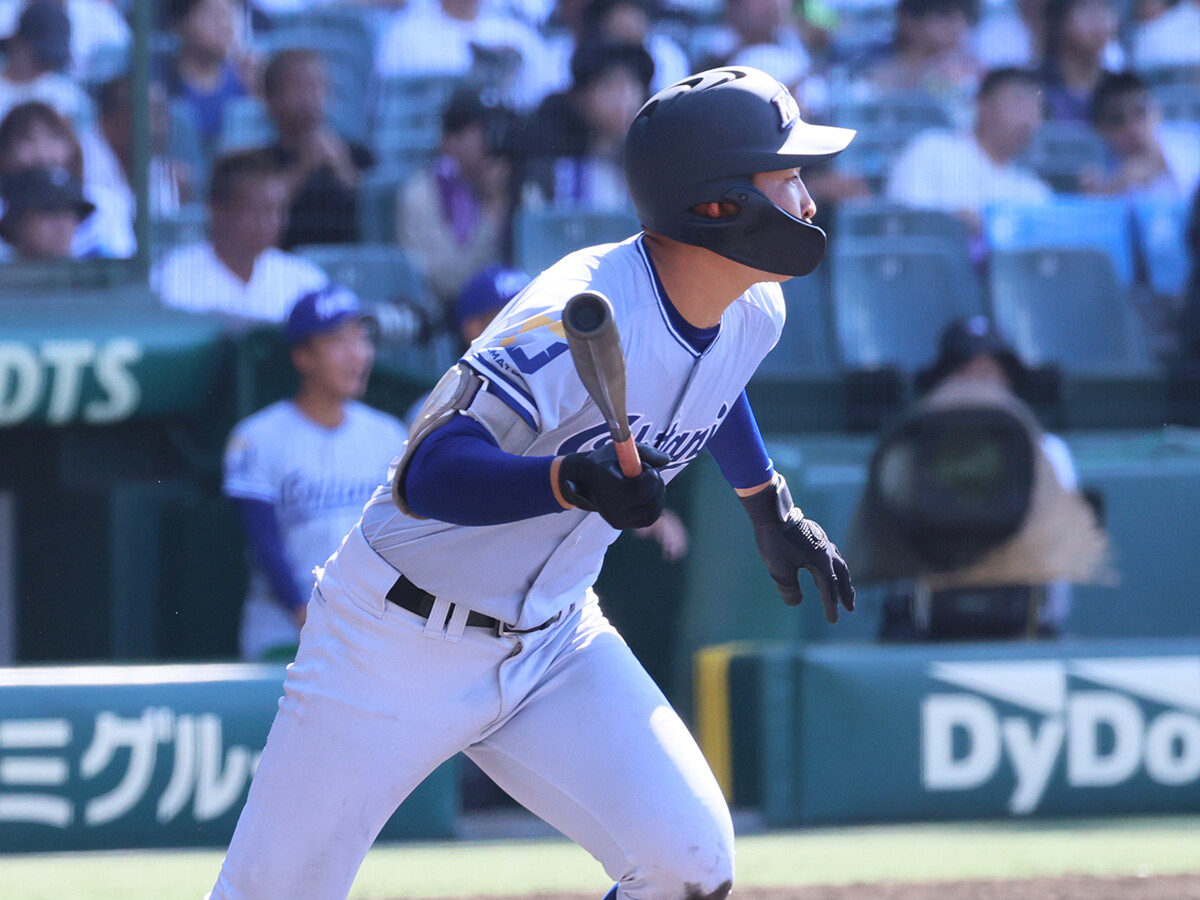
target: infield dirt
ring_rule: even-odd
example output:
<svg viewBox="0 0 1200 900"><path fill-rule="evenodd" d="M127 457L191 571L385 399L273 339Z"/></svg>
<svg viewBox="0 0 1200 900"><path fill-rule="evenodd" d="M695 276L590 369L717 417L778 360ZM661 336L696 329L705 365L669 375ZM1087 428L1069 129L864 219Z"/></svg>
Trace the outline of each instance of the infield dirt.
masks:
<svg viewBox="0 0 1200 900"><path fill-rule="evenodd" d="M1135 877L1112 879L1081 877L981 882L968 881L923 883L859 884L794 888L736 888L730 900L1200 900L1200 875L1178 876ZM459 900L597 900L594 894L543 894L522 897L457 898Z"/></svg>

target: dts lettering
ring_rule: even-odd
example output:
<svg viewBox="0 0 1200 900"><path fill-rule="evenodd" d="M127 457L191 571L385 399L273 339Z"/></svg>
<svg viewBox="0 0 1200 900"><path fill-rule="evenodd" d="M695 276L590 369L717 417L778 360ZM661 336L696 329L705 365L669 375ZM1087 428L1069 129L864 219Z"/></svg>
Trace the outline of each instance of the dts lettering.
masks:
<svg viewBox="0 0 1200 900"><path fill-rule="evenodd" d="M136 408L141 396L140 385L130 368L142 358L143 352L137 341L129 338L116 338L102 343L89 340L47 340L38 345L0 341L0 427L15 425L31 419L44 407L44 421L51 425L62 425L77 420L90 424L112 423L129 417ZM84 401L84 384L89 380L95 383L88 389L89 400Z"/></svg>

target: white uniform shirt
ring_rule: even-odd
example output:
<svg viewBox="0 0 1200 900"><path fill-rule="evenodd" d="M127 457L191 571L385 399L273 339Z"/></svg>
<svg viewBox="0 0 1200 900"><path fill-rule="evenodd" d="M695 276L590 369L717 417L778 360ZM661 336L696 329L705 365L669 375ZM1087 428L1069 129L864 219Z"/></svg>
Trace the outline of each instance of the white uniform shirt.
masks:
<svg viewBox="0 0 1200 900"><path fill-rule="evenodd" d="M985 153L973 136L939 129L919 133L902 152L893 165L887 185L887 198L910 206L954 212L967 209L981 215L990 203L1002 200L1015 203L1037 203L1049 201L1053 196L1052 190L1031 171L1013 163L999 165Z"/></svg>
<svg viewBox="0 0 1200 900"><path fill-rule="evenodd" d="M562 306L577 292L597 289L612 301L626 361L628 422L635 437L668 453L673 460L663 472L668 481L704 447L780 335L785 315L781 289L774 282L755 285L724 312L718 335L702 354L692 348L671 324L642 240L638 238L573 253L540 275L505 308L463 358L490 382L488 388L519 414L538 434L525 456L551 456L593 449L609 440L607 428L574 369L561 326ZM383 488L363 512L363 534L385 561L426 591L521 628L535 627L581 597L599 573L605 551L619 534L597 514L571 510L502 525L469 527L413 518L401 513Z"/></svg>
<svg viewBox="0 0 1200 900"><path fill-rule="evenodd" d="M151 286L164 304L191 312L218 312L275 322L283 322L297 299L303 294L324 286L328 279L323 270L307 260L275 248L267 249L257 260L249 283L244 282L219 259L210 243L201 243L177 248L151 271Z"/></svg>
<svg viewBox="0 0 1200 900"><path fill-rule="evenodd" d="M225 455L224 493L230 497L265 501L274 507L287 559L303 598L307 598L313 583L312 568L323 564L357 520L367 500L386 477L388 465L408 435L401 424L392 417L359 403L347 403L343 423L331 430L307 418L290 399L270 405L239 423L230 436ZM264 574L254 567L248 599L278 604Z"/></svg>

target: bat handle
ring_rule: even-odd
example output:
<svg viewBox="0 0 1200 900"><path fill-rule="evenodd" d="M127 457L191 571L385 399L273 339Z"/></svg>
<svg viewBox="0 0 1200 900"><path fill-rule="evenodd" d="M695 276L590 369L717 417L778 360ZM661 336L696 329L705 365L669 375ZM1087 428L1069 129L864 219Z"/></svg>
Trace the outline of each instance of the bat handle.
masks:
<svg viewBox="0 0 1200 900"><path fill-rule="evenodd" d="M614 441L617 458L623 475L628 478L634 478L641 474L643 467L637 451L634 438L631 436L623 441Z"/></svg>

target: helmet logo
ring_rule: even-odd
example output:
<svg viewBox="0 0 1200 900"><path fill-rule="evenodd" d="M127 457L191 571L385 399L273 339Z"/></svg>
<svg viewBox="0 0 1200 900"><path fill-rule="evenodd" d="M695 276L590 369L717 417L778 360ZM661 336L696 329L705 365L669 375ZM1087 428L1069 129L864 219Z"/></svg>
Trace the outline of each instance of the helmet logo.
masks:
<svg viewBox="0 0 1200 900"><path fill-rule="evenodd" d="M774 96L771 101L780 116L780 131L785 132L790 130L792 126L799 118L799 109L795 100L785 86L780 85L780 89Z"/></svg>

